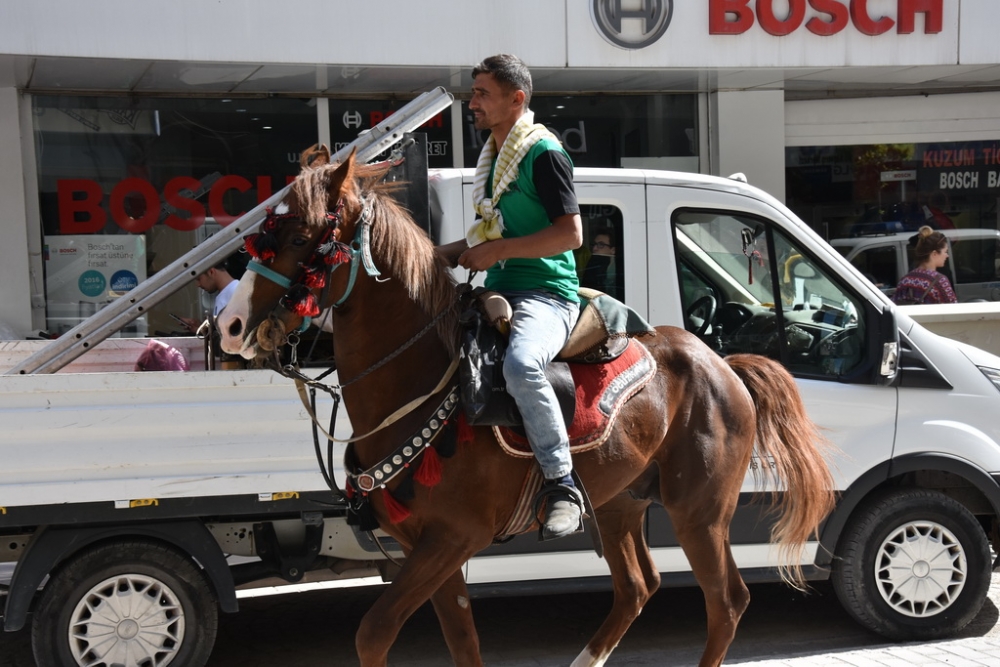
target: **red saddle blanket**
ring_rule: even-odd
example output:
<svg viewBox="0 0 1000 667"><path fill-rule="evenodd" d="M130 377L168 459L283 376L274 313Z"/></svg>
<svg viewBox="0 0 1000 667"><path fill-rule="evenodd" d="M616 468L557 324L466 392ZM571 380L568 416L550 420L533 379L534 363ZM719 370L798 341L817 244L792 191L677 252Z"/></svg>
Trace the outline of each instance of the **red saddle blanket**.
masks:
<svg viewBox="0 0 1000 667"><path fill-rule="evenodd" d="M613 361L603 364L569 364L575 387L575 413L573 422L568 428L572 453L580 453L598 446L607 439L616 416L624 403L646 385L656 372L656 362L644 345L632 339L623 353ZM502 448L511 455L521 457L533 457L526 436L508 427L493 426L494 433Z"/></svg>

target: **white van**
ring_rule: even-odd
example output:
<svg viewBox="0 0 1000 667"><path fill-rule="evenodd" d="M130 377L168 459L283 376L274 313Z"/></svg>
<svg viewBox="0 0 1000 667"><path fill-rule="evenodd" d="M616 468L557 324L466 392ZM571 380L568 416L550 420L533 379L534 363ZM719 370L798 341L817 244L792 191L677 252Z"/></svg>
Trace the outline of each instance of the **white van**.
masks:
<svg viewBox="0 0 1000 667"><path fill-rule="evenodd" d="M949 279L960 302L975 301L1000 301L1000 231L992 229L945 229L941 230L950 243L949 261L941 270ZM891 294L899 280L915 266L914 247L910 242L916 234L912 232L867 235L830 240L830 244L886 293Z"/></svg>

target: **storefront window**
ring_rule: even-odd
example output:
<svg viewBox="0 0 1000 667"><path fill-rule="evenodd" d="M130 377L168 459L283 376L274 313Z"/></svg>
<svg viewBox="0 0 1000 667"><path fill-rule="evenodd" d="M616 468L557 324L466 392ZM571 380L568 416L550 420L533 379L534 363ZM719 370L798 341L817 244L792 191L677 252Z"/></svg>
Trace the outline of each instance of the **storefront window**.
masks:
<svg viewBox="0 0 1000 667"><path fill-rule="evenodd" d="M298 153L318 140L314 101L302 99L181 99L56 96L33 97L34 124L42 230L46 257L47 327L52 334L62 333L182 255L217 230L273 194L298 173ZM131 335L165 335L178 332L170 313L200 320L210 311L211 299L192 284L159 304L132 327Z"/></svg>
<svg viewBox="0 0 1000 667"><path fill-rule="evenodd" d="M404 105L410 100L366 100L330 99L329 104L331 138L334 150L339 150L357 139L359 134L374 127ZM428 162L429 168L448 168L454 166L454 154L455 148L452 144L451 119L451 112L445 109L414 131L426 134Z"/></svg>
<svg viewBox="0 0 1000 667"><path fill-rule="evenodd" d="M786 148L786 194L789 207L827 239L872 234L915 231L924 224L936 229L998 228L998 200L1000 196L1000 142L992 141L797 147Z"/></svg>
<svg viewBox="0 0 1000 667"><path fill-rule="evenodd" d="M662 95L534 96L530 104L537 122L543 123L559 136L576 166L599 167L634 167L668 169L695 172L699 171L697 129L697 98L693 95ZM463 103L465 166L474 167L488 132L475 129L466 101Z"/></svg>

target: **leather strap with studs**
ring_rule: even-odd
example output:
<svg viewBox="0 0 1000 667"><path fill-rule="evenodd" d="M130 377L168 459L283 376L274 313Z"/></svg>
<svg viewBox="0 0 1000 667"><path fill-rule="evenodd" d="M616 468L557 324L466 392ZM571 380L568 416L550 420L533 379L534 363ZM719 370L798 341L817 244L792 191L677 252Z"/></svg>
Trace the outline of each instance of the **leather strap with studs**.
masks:
<svg viewBox="0 0 1000 667"><path fill-rule="evenodd" d="M421 455L426 447L430 447L434 439L441 431L453 414L459 402L457 385L449 392L430 418L399 447L392 453L377 464L360 473L354 474L348 473L348 477L353 481L356 488L366 494L377 488L384 488L388 482L409 467L411 463Z"/></svg>

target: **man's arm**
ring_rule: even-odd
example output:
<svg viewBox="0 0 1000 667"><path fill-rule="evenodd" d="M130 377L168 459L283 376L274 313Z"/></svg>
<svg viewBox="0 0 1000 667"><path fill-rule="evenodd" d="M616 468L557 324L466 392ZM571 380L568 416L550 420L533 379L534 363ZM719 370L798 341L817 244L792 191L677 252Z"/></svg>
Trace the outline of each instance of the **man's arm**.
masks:
<svg viewBox="0 0 1000 667"><path fill-rule="evenodd" d="M545 258L578 248L582 245L582 221L579 213L561 215L553 220L551 225L528 236L513 238L503 238L479 244L462 252L457 263L465 268L476 271L484 271L500 261L515 258Z"/></svg>

